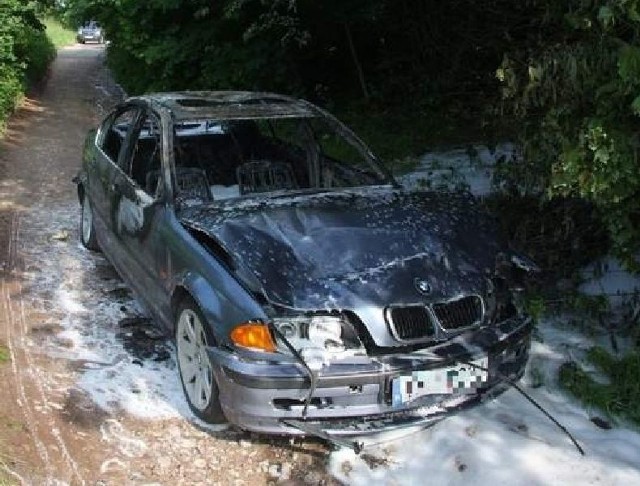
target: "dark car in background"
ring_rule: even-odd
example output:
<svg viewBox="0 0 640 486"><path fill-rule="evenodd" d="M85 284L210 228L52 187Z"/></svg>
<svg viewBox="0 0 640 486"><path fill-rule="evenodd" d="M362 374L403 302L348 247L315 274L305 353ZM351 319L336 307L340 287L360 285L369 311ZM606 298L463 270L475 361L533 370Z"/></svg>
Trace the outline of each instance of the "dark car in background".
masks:
<svg viewBox="0 0 640 486"><path fill-rule="evenodd" d="M88 249L101 249L161 327L175 339L178 368L187 402L196 415L207 422L228 421L252 431L329 436L358 434L428 423L497 394L523 374L530 347L531 321L513 305L512 277L524 262L501 241L494 223L469 194L420 192L404 190L356 135L327 112L307 102L273 94L242 92L159 93L133 98L118 106L86 140L82 169L76 179L81 207L81 241Z"/></svg>
<svg viewBox="0 0 640 486"><path fill-rule="evenodd" d="M86 22L78 29L76 37L78 43L96 42L101 44L105 42L105 39L103 30L99 23L93 20Z"/></svg>

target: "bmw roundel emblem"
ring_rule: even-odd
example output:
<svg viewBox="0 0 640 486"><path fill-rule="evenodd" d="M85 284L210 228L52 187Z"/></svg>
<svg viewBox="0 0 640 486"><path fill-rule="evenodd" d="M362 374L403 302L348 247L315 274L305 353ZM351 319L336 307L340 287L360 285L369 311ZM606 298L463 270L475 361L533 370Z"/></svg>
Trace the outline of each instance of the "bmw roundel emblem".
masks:
<svg viewBox="0 0 640 486"><path fill-rule="evenodd" d="M432 290L431 284L426 280L418 278L414 278L414 283L415 287L419 293L426 295L430 294Z"/></svg>

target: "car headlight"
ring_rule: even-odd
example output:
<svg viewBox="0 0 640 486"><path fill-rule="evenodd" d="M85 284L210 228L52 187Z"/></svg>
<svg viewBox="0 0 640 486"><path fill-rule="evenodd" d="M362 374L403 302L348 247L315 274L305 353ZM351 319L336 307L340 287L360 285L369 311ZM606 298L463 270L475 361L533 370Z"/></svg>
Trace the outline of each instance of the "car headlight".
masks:
<svg viewBox="0 0 640 486"><path fill-rule="evenodd" d="M280 333L289 343L305 360L312 368L321 366L336 358L356 355L364 353L364 348L353 327L343 316L327 315L316 315L312 316L281 318L274 319L273 323Z"/></svg>
<svg viewBox="0 0 640 486"><path fill-rule="evenodd" d="M308 340L320 347L324 347L329 349L343 346L341 338L342 336L342 323L340 319L326 316L320 316L316 317L313 317L308 324L307 329Z"/></svg>

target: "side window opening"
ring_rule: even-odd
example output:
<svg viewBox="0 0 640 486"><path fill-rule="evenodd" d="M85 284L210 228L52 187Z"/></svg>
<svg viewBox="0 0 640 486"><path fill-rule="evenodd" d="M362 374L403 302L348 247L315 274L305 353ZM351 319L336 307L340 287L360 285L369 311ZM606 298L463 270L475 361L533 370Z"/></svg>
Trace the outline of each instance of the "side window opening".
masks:
<svg viewBox="0 0 640 486"><path fill-rule="evenodd" d="M131 162L128 173L131 179L142 189L152 197L157 197L161 179L161 160L162 144L160 124L156 117L152 115L147 115L142 122L132 151Z"/></svg>
<svg viewBox="0 0 640 486"><path fill-rule="evenodd" d="M101 147L103 151L114 164L118 165L119 158L125 141L134 121L138 110L134 108L129 108L122 112L118 113L111 119L111 123L107 122L108 127L102 139Z"/></svg>

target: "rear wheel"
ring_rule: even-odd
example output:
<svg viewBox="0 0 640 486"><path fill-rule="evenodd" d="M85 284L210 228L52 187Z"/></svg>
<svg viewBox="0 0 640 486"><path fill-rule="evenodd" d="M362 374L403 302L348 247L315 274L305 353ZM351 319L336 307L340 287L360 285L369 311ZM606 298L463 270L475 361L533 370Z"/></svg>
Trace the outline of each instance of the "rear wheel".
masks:
<svg viewBox="0 0 640 486"><path fill-rule="evenodd" d="M176 350L179 373L183 389L189 406L195 415L204 421L210 423L222 423L226 422L219 400L219 392L213 371L212 365L205 348L213 343L213 338L208 330L206 322L197 304L190 298L185 298L178 308L176 326Z"/></svg>
<svg viewBox="0 0 640 486"><path fill-rule="evenodd" d="M86 191L83 196L81 207L80 232L81 240L82 244L88 249L94 251L99 251L100 249L95 233L95 229L93 219L93 214L90 202Z"/></svg>

